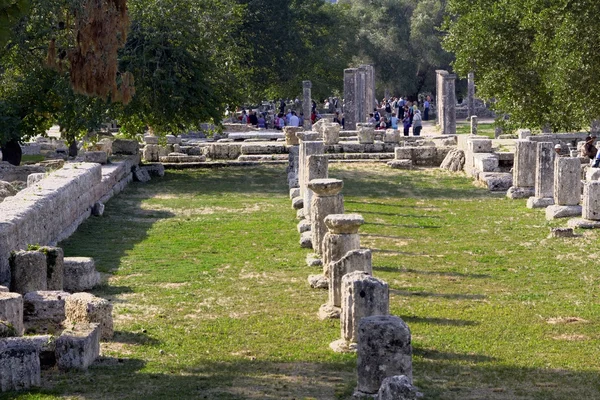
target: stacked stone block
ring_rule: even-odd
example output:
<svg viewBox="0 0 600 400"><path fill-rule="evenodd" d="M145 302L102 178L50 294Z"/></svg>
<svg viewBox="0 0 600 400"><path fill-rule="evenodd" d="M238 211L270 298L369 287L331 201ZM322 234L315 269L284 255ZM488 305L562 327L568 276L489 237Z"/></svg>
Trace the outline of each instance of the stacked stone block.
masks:
<svg viewBox="0 0 600 400"><path fill-rule="evenodd" d="M516 140L515 143L516 150L515 154L513 172L513 186L507 191L507 197L514 199L519 199L528 198L535 195L535 177L537 153L537 144L528 140Z"/></svg>
<svg viewBox="0 0 600 400"><path fill-rule="evenodd" d="M581 162L579 158L561 157L557 157L555 161L554 190L554 205L550 206L546 208L546 219L551 220L559 218L581 216L582 208L580 204L581 190Z"/></svg>
<svg viewBox="0 0 600 400"><path fill-rule="evenodd" d="M529 208L544 208L554 204L554 171L555 155L554 144L551 142L541 142L537 144L537 155L535 177L535 196L528 199L527 206Z"/></svg>

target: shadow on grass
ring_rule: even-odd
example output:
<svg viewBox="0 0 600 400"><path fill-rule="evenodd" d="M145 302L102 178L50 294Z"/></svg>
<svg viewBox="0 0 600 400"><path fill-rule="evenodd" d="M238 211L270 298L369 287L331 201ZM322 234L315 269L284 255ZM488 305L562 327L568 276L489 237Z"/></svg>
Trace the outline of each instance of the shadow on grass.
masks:
<svg viewBox="0 0 600 400"><path fill-rule="evenodd" d="M115 331L113 336L112 342L127 344L145 345L156 346L160 345L162 342L156 339L149 336L148 334L141 332Z"/></svg>
<svg viewBox="0 0 600 400"><path fill-rule="evenodd" d="M347 213L368 214L390 216L391 216L407 218L413 218L434 219L441 219L441 217L439 216L416 215L406 214L393 213L373 211L359 210L350 209L346 210Z"/></svg>
<svg viewBox="0 0 600 400"><path fill-rule="evenodd" d="M473 294L475 295L466 294L450 293L439 293L419 291L414 291L394 289L390 289L390 293L400 296L413 297L429 297L450 299L473 300L482 300L488 297L484 295Z"/></svg>
<svg viewBox="0 0 600 400"><path fill-rule="evenodd" d="M494 362L498 360L493 357L489 357L484 355L472 354L462 354L458 353L444 352L436 350L417 347L413 346L413 355L421 357L425 359L433 360L454 361L464 361L472 363L477 363Z"/></svg>
<svg viewBox="0 0 600 400"><path fill-rule="evenodd" d="M401 267L385 266L373 266L373 270L377 271L388 272L413 273L412 274L435 276L456 277L478 279L487 279L492 277L486 274L472 274L455 272L433 271L429 271L419 270Z"/></svg>
<svg viewBox="0 0 600 400"><path fill-rule="evenodd" d="M383 235L374 234L360 233L360 236L366 238L376 238L387 239L406 240L411 240L414 238L403 236Z"/></svg>
<svg viewBox="0 0 600 400"><path fill-rule="evenodd" d="M364 226L365 225L385 226L388 227L404 228L411 229L438 229L443 228L440 226L430 226L426 225L410 224L391 224L381 223L369 222L365 222Z"/></svg>
<svg viewBox="0 0 600 400"><path fill-rule="evenodd" d="M429 317L407 316L400 316L407 324L415 323L432 324L446 326L474 326L479 325L479 322L473 321L456 319L438 318Z"/></svg>

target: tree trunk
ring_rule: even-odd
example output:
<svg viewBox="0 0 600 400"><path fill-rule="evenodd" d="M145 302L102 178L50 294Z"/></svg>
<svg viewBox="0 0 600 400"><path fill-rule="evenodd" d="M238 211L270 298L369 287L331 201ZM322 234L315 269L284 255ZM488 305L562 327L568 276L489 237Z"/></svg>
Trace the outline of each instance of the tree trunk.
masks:
<svg viewBox="0 0 600 400"><path fill-rule="evenodd" d="M75 157L79 154L78 153L77 141L73 139L69 144L68 153L69 157Z"/></svg>
<svg viewBox="0 0 600 400"><path fill-rule="evenodd" d="M1 147L2 155L2 161L6 161L13 165L18 166L20 165L22 158L22 150L17 140L13 139L8 142L3 146Z"/></svg>

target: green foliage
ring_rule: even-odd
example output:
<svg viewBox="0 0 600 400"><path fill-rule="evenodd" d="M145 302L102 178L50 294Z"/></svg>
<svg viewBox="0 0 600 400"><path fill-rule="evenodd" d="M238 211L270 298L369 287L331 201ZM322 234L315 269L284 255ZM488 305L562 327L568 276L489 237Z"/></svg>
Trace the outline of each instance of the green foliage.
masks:
<svg viewBox="0 0 600 400"><path fill-rule="evenodd" d="M378 84L378 97L383 97L385 90L397 94L416 96L419 93L427 91L431 92L435 91L435 70L446 67L453 58L441 48L441 34L438 30L444 15L446 0L422 0L418 1L402 0L395 1L385 0L342 0L341 4L345 3L351 5L351 14L360 21L360 29L355 43L356 53L354 64L373 63L376 69Z"/></svg>
<svg viewBox="0 0 600 400"><path fill-rule="evenodd" d="M4 46L11 37L13 27L19 20L19 19L29 11L31 0L0 0L0 47Z"/></svg>
<svg viewBox="0 0 600 400"><path fill-rule="evenodd" d="M449 15L445 28L449 31L443 46L456 54L455 70L464 77L471 70L475 71L479 97L496 100L495 107L500 112L510 114L510 120L505 123L510 128L528 127L533 129L549 126L555 131L587 128L591 120L600 116L600 87L596 78L600 72L600 33L592 27L600 12L600 3L590 0L577 1L557 0L546 2L531 0L520 1L510 0L498 2L486 0L449 0Z"/></svg>

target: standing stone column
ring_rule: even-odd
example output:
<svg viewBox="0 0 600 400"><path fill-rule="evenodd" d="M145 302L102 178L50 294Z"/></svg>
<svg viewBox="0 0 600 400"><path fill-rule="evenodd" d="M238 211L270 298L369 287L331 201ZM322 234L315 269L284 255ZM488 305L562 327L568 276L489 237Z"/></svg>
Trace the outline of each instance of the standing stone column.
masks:
<svg viewBox="0 0 600 400"><path fill-rule="evenodd" d="M308 185L304 193L303 199L304 209L307 221L311 223L311 231L312 229L312 222L313 218L312 209L312 200L314 196L314 192L310 187L310 182L316 179L324 179L328 178L328 157L323 154L314 154L308 156L305 168L304 176ZM320 248L316 248L315 251L320 255ZM319 150L318 147L314 150ZM317 141L312 143L318 143Z"/></svg>
<svg viewBox="0 0 600 400"><path fill-rule="evenodd" d="M444 76L444 92L443 109L442 111L443 115L442 134L451 135L456 135L456 97L455 86L456 74L449 74Z"/></svg>
<svg viewBox="0 0 600 400"><path fill-rule="evenodd" d="M343 181L338 179L315 179L310 181L308 186L314 193L311 205L311 228L313 244L313 248L317 254L322 254L322 249L321 244L328 228L325 224L325 218L331 214L342 214L344 209L343 199L343 195L340 193L343 187Z"/></svg>
<svg viewBox="0 0 600 400"><path fill-rule="evenodd" d="M366 317L389 314L389 289L388 284L364 272L357 271L345 275L342 280L341 339L331 343L330 346L335 352L348 352L356 350L356 343L358 340L358 326L361 319Z"/></svg>
<svg viewBox="0 0 600 400"><path fill-rule="evenodd" d="M401 318L394 316L371 316L360 320L358 333L357 364L358 385L355 392L355 396L367 395L372 396L377 393L384 380L389 377L403 375L412 383L412 356L411 333L409 328Z"/></svg>
<svg viewBox="0 0 600 400"><path fill-rule="evenodd" d="M301 132L296 135L300 138L299 153L299 164L298 177L301 197L304 198L304 195L308 182L305 177L307 160L309 156L323 154L324 152L324 144L320 141L314 141L311 139L318 134L312 132ZM304 217L309 218L309 215Z"/></svg>
<svg viewBox="0 0 600 400"><path fill-rule="evenodd" d="M369 113L368 106L366 103L366 99L367 71L365 65L358 67L357 72L358 76L357 81L358 84L357 89L357 93L356 97L358 113L358 122L365 122L367 117Z"/></svg>
<svg viewBox="0 0 600 400"><path fill-rule="evenodd" d="M474 115L470 117L470 131L471 135L477 135L478 127L478 117Z"/></svg>
<svg viewBox="0 0 600 400"><path fill-rule="evenodd" d="M468 116L469 118L475 115L474 99L475 95L475 77L473 72L469 72L468 75L468 94L467 98L468 112Z"/></svg>
<svg viewBox="0 0 600 400"><path fill-rule="evenodd" d="M356 130L356 122L361 122L358 118L358 111L356 98L357 96L357 89L358 85L357 80L357 69L352 68L344 70L344 107L345 129L348 130Z"/></svg>
<svg viewBox="0 0 600 400"><path fill-rule="evenodd" d="M568 222L569 227L588 229L596 229L600 228L600 181L589 181L585 183L583 193L582 218L571 220Z"/></svg>
<svg viewBox="0 0 600 400"><path fill-rule="evenodd" d="M527 198L535 195L535 171L536 161L537 143L526 140L516 140L515 142L516 150L514 159L513 174L513 186L507 191L507 197L514 199L518 199Z"/></svg>
<svg viewBox="0 0 600 400"><path fill-rule="evenodd" d="M449 73L444 70L436 70L436 123L441 129L444 123L444 116L443 111L444 107L445 91L444 77Z"/></svg>
<svg viewBox="0 0 600 400"><path fill-rule="evenodd" d="M376 101L376 91L375 74L375 70L373 65L365 65L366 71L366 103L371 110L373 108ZM368 116L368 113L365 115Z"/></svg>
<svg viewBox="0 0 600 400"><path fill-rule="evenodd" d="M328 286L329 292L328 302L320 307L319 314L319 319L339 318L341 310L341 288L343 276L351 272L360 271L372 274L372 263L371 250L360 250L360 238L358 232L359 227L364 223L363 216L356 214L334 214L326 217L325 221L328 231L322 244L323 248L323 253L327 252L327 259L328 265L324 265L324 275L329 278Z"/></svg>
<svg viewBox="0 0 600 400"><path fill-rule="evenodd" d="M546 219L550 220L558 218L578 216L582 215L582 208L579 204L581 191L581 162L579 158L557 157L555 161L554 192L554 205L550 206L546 209Z"/></svg>
<svg viewBox="0 0 600 400"><path fill-rule="evenodd" d="M554 204L554 163L555 157L554 144L551 142L542 142L537 144L537 154L535 180L535 196L528 199L527 206L529 208L544 208Z"/></svg>
<svg viewBox="0 0 600 400"><path fill-rule="evenodd" d="M312 85L311 81L303 81L303 102L304 124L304 129L309 130L311 129L311 118L310 120L311 113L312 101L312 97L311 91Z"/></svg>

